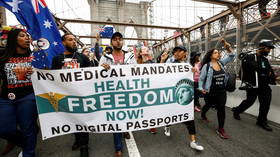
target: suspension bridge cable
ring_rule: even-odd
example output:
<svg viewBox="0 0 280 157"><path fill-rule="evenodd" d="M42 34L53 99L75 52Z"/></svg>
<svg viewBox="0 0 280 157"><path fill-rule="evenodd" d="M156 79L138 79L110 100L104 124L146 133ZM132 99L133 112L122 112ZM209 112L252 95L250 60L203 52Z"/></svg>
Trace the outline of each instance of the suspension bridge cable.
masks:
<svg viewBox="0 0 280 157"><path fill-rule="evenodd" d="M79 18L79 16L78 15L70 5L67 0L64 0L68 6L72 11L77 18ZM80 28L82 28L83 32L86 34L85 30L86 30L82 24Z"/></svg>

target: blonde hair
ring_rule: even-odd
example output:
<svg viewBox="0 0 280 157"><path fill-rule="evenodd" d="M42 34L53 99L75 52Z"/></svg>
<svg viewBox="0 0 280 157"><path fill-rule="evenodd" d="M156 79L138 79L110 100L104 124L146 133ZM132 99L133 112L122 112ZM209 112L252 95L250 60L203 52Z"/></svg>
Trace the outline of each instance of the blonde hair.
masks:
<svg viewBox="0 0 280 157"><path fill-rule="evenodd" d="M89 48L88 46L84 46L82 49L81 53L83 53L86 49L90 49Z"/></svg>

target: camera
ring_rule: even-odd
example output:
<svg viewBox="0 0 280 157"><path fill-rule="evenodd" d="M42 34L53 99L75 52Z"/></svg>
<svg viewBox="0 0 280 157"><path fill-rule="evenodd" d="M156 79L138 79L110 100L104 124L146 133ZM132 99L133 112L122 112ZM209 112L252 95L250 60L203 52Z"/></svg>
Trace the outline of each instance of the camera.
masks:
<svg viewBox="0 0 280 157"><path fill-rule="evenodd" d="M243 52L238 55L238 58L241 60L245 59L248 55L253 54L257 53L255 52L253 52L249 51L250 52Z"/></svg>
<svg viewBox="0 0 280 157"><path fill-rule="evenodd" d="M247 56L247 53L240 53L238 56L239 59L242 60Z"/></svg>
<svg viewBox="0 0 280 157"><path fill-rule="evenodd" d="M245 85L243 87L241 83L241 86L239 88L239 90L245 90L252 89L254 87L252 85L247 82L244 82Z"/></svg>

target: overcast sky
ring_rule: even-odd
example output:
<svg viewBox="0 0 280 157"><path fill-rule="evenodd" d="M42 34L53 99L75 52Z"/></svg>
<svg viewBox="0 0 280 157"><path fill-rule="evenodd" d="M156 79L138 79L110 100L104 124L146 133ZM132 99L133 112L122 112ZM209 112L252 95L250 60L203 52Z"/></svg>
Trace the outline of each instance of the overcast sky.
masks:
<svg viewBox="0 0 280 157"><path fill-rule="evenodd" d="M154 10L154 25L172 26L185 27L189 27L199 22L199 20L197 16L201 16L205 19L214 15L222 11L225 7L217 5L207 4L208 3L195 2L191 0L157 0L153 2ZM73 19L77 18L86 19L90 20L90 9L87 0L45 0L49 8L57 17ZM85 35L90 35L90 25L82 24L68 24L66 25L74 34ZM172 31L156 30L154 38L159 38L161 39L165 36L171 36L173 32ZM18 24L17 20L15 19L14 15L7 11L7 21L8 25L14 25ZM137 37L136 33L132 27L127 27L125 33L124 33L126 37ZM140 0L125 0L128 2L133 2L138 3ZM136 43L136 41L127 41L126 44L132 44ZM89 42L89 40L84 40L85 44ZM151 1L149 0L142 0L143 1Z"/></svg>

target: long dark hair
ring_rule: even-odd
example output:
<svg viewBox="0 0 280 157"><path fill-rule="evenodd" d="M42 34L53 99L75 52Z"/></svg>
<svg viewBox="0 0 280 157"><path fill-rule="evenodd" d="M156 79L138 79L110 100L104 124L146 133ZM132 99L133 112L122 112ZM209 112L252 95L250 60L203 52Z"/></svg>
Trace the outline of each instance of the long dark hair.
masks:
<svg viewBox="0 0 280 157"><path fill-rule="evenodd" d="M201 63L201 68L206 64L210 62L211 61L211 57L213 53L216 49L215 48L210 50L205 54L205 57L204 55L203 59Z"/></svg>
<svg viewBox="0 0 280 157"><path fill-rule="evenodd" d="M195 55L195 56L190 58L190 64L193 66L195 66L195 63L199 61L199 59L200 55Z"/></svg>
<svg viewBox="0 0 280 157"><path fill-rule="evenodd" d="M5 50L5 51L1 57L0 56L0 60L2 63L6 61L15 54L16 54L16 49L18 45L17 39L20 32L26 32L22 29L21 29L15 28L17 29L13 29L8 33L7 44Z"/></svg>

